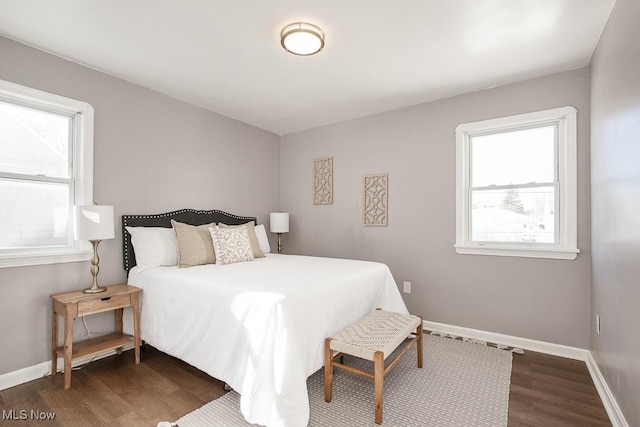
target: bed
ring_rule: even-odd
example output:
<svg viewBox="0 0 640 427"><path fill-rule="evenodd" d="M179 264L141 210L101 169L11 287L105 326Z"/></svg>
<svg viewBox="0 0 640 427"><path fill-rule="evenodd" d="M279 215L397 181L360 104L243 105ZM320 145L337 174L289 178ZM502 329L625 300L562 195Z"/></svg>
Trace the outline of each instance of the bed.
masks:
<svg viewBox="0 0 640 427"><path fill-rule="evenodd" d="M310 417L306 378L323 366L323 340L379 307L387 310L408 313L388 266L380 263L351 260L266 253L265 257L251 261L226 265L210 264L184 268L173 266L138 266L128 227L158 227L171 228L171 220L196 225L221 222L232 225L256 222L256 218L233 215L220 211L197 211L187 209L158 215L123 215L124 266L128 273L128 283L143 289L141 301L141 337L147 343L194 366L229 385L241 394L241 411L248 422L269 426L306 426Z"/></svg>

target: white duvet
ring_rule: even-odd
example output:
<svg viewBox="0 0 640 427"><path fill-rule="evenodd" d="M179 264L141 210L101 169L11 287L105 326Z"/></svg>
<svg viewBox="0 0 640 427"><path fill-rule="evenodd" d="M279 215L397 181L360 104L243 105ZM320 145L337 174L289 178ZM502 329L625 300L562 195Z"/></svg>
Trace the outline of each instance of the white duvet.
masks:
<svg viewBox="0 0 640 427"><path fill-rule="evenodd" d="M248 422L270 426L306 426L310 417L306 378L323 366L324 338L352 323L378 307L403 313L407 310L388 267L381 263L328 258L267 254L266 258L232 265L207 265L181 269L176 267L135 268L130 271L128 283L143 289L141 303L141 337L149 344L198 368L227 383L241 394L241 411Z"/></svg>

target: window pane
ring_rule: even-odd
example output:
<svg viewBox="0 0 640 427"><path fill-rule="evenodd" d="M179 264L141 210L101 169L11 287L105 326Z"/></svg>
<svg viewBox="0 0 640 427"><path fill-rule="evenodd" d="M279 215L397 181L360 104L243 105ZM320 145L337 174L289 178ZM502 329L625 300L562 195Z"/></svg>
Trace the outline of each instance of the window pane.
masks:
<svg viewBox="0 0 640 427"><path fill-rule="evenodd" d="M555 181L555 145L556 125L471 137L471 154L472 166L471 187L483 187L493 185L500 185L523 184L535 182L540 183L550 183Z"/></svg>
<svg viewBox="0 0 640 427"><path fill-rule="evenodd" d="M555 186L548 187L526 188L503 190L472 190L471 230L473 242L534 243L555 243Z"/></svg>
<svg viewBox="0 0 640 427"><path fill-rule="evenodd" d="M0 249L46 246L67 245L71 244L69 229L69 186L64 184L6 180L0 180L0 225Z"/></svg>
<svg viewBox="0 0 640 427"><path fill-rule="evenodd" d="M30 108L0 102L0 172L6 172L33 175L39 174L52 177L69 178L69 159L70 129L71 117L46 112Z"/></svg>

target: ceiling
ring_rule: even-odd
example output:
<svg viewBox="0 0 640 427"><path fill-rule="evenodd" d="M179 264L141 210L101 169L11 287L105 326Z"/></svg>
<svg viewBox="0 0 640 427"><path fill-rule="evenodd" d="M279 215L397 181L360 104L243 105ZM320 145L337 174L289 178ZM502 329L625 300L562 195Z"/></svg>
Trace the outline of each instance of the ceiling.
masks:
<svg viewBox="0 0 640 427"><path fill-rule="evenodd" d="M262 1L236 0L0 0L0 35L18 41L109 74L281 135L354 118L588 65L615 0L295 0ZM280 45L279 33L286 23L308 21L322 28L326 35L325 49L315 56L301 57L286 53Z"/></svg>

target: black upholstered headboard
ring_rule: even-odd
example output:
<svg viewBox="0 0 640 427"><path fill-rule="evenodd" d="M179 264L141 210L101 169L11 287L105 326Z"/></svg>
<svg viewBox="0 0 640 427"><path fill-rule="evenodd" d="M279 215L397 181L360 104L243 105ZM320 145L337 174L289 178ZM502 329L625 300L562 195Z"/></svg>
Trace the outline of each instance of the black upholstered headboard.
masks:
<svg viewBox="0 0 640 427"><path fill-rule="evenodd" d="M123 258L124 268L127 272L136 265L135 253L131 241L131 236L125 227L161 227L172 228L171 220L192 225L199 225L222 222L229 225L238 225L253 221L257 226L257 219L254 217L247 217L230 214L219 210L204 210L182 209L176 211L158 214L146 215L122 215L122 222L123 244Z"/></svg>

